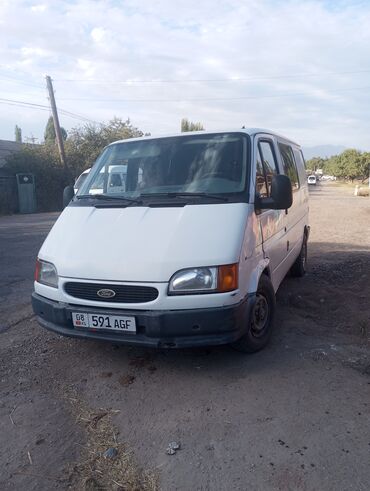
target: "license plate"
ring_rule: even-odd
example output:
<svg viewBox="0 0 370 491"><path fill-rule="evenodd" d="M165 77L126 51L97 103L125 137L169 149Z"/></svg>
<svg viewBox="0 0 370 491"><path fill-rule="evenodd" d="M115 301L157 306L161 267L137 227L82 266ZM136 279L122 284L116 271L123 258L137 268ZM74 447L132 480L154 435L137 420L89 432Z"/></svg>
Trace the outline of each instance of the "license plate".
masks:
<svg viewBox="0 0 370 491"><path fill-rule="evenodd" d="M120 316L97 314L84 313L78 312L74 312L72 315L73 325L77 328L86 328L94 330L111 330L116 331L136 333L136 324L135 317Z"/></svg>

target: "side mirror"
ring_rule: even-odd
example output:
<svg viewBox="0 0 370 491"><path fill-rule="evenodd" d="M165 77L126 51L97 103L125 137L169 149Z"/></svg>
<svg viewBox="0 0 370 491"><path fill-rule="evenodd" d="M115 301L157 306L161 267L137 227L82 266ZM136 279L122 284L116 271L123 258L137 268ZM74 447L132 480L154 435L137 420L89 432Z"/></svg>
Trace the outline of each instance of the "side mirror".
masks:
<svg viewBox="0 0 370 491"><path fill-rule="evenodd" d="M292 187L290 179L287 175L279 174L272 177L271 188L271 196L267 198L263 198L257 197L256 202L256 208L261 209L270 209L281 210L291 208L293 200L292 191Z"/></svg>
<svg viewBox="0 0 370 491"><path fill-rule="evenodd" d="M74 196L74 190L73 186L68 186L64 188L63 193L63 208L65 208L70 202Z"/></svg>

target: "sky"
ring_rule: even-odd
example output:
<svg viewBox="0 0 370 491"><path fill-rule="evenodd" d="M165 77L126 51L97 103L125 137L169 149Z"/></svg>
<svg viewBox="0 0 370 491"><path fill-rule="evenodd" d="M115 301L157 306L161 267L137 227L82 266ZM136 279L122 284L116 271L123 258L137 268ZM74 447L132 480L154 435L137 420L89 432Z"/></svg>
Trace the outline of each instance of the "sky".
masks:
<svg viewBox="0 0 370 491"><path fill-rule="evenodd" d="M181 118L202 122L207 130L259 127L274 130L306 146L329 144L370 150L370 1L194 0L183 2L171 0L60 0L56 1L0 0L0 139L14 140L14 125L21 126L24 140L34 137L41 143L49 111L45 75L50 75L53 81L61 125L68 130L88 122L108 122L112 117L128 118L142 131L160 135L179 131Z"/></svg>

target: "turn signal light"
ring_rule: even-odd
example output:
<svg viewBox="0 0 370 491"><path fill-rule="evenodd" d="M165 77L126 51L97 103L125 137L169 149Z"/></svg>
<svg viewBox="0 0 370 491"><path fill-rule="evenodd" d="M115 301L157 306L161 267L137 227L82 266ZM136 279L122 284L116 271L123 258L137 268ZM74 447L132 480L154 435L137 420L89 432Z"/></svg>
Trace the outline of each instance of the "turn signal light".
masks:
<svg viewBox="0 0 370 491"><path fill-rule="evenodd" d="M218 280L217 291L222 292L226 292L234 290L238 288L238 263L234 264L221 266L218 269Z"/></svg>
<svg viewBox="0 0 370 491"><path fill-rule="evenodd" d="M38 258L37 257L36 261L34 277L34 280L37 281L39 280L40 270L40 262Z"/></svg>

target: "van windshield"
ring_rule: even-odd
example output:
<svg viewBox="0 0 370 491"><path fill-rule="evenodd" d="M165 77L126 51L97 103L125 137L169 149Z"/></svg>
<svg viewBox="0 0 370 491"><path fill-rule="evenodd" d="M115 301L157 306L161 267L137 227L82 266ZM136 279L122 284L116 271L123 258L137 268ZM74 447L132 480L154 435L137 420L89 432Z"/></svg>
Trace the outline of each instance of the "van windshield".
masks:
<svg viewBox="0 0 370 491"><path fill-rule="evenodd" d="M99 158L76 196L110 195L125 198L169 196L183 193L183 197L199 194L234 196L245 192L247 181L247 136L239 133L217 133L213 134L194 135L122 142L108 146Z"/></svg>

